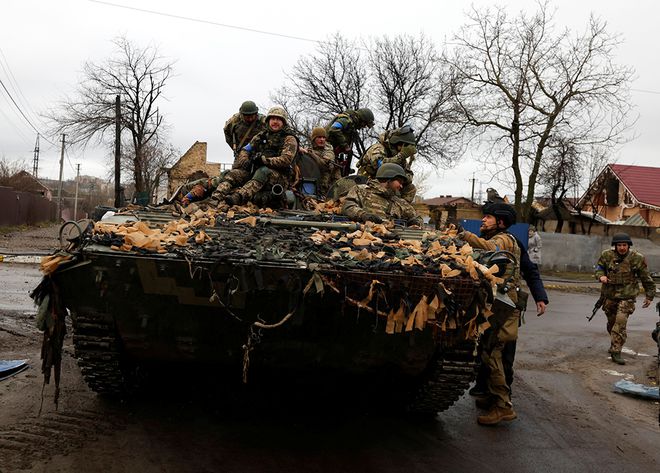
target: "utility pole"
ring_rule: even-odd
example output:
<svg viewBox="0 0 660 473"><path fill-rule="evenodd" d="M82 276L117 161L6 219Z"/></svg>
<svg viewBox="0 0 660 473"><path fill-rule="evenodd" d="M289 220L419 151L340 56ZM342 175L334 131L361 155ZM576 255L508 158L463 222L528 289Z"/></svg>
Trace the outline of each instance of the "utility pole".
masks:
<svg viewBox="0 0 660 473"><path fill-rule="evenodd" d="M472 181L471 192L471 201L474 202L474 198L475 182L475 175L473 172L473 176L471 180Z"/></svg>
<svg viewBox="0 0 660 473"><path fill-rule="evenodd" d="M36 180L38 177L38 172L39 150L39 134L37 134L35 146L34 150L33 167L33 176Z"/></svg>
<svg viewBox="0 0 660 473"><path fill-rule="evenodd" d="M117 94L115 104L115 111L116 115L115 120L115 178L114 176L115 184L115 199L114 206L118 208L122 206L121 197L120 174L120 158L121 148L120 144L121 126L120 96Z"/></svg>
<svg viewBox="0 0 660 473"><path fill-rule="evenodd" d="M63 169L65 146L65 134L62 134L62 139L61 154L59 174L58 196L57 203L57 215L58 223L61 218L62 206L62 199L63 177Z"/></svg>
<svg viewBox="0 0 660 473"><path fill-rule="evenodd" d="M79 187L80 166L80 164L76 164L77 169L76 180L75 195L74 208L74 212L73 221L77 220L78 195Z"/></svg>

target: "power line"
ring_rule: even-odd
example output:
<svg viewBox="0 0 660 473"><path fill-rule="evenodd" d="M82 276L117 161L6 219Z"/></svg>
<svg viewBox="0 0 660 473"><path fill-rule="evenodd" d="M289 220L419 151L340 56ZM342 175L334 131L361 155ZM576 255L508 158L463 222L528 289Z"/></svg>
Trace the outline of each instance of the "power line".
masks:
<svg viewBox="0 0 660 473"><path fill-rule="evenodd" d="M1 107L0 110L0 114L2 114L10 125L16 130L18 134L21 138L27 145L31 147L33 143L31 143L23 132L13 121L4 111ZM10 107L11 107L11 105L7 99L5 97L5 99Z"/></svg>
<svg viewBox="0 0 660 473"><path fill-rule="evenodd" d="M660 95L660 91L655 91L640 89L631 88L630 90L636 92L653 94Z"/></svg>
<svg viewBox="0 0 660 473"><path fill-rule="evenodd" d="M262 30L239 26L226 24L202 19L172 14L151 10L138 8L99 0L88 0L89 2L101 4L109 6L147 13L167 17L179 19L217 26L249 32L262 34L290 39L321 44L324 42L313 39Z"/></svg>
<svg viewBox="0 0 660 473"><path fill-rule="evenodd" d="M0 84L22 116L32 128L35 132L43 135L34 125L25 114L21 108L14 99L2 80L1 78L0 80ZM44 137L46 141L50 142L49 140Z"/></svg>
<svg viewBox="0 0 660 473"><path fill-rule="evenodd" d="M5 55L0 47L0 57L3 61L0 61L0 65L7 75L9 82L23 99L23 103L31 114L32 118L36 118L36 122L37 120L43 126L47 126L32 107L26 97L23 93L13 73Z"/></svg>

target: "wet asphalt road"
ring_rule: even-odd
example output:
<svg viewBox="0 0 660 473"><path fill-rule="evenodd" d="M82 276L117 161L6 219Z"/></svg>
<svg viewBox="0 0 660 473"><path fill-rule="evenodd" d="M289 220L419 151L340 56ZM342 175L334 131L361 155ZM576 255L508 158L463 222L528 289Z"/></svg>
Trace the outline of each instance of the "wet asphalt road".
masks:
<svg viewBox="0 0 660 473"><path fill-rule="evenodd" d="M626 355L628 365L618 368L607 359L608 340L602 312L590 324L585 320L596 297L552 292L548 314L540 318L529 312L520 335L513 400L520 419L490 429L476 425L477 410L467 394L453 408L425 421L357 411L337 405L307 403L300 413L290 406L284 410L274 406L267 410L257 408L238 414L231 404L215 405L207 399L200 404L199 396L182 393L164 401L142 400L123 406L111 406L95 401L92 408L107 416L121 418L121 429L101 435L66 453L35 464L29 471L35 471L247 472L303 471L308 472L474 472L660 472L660 430L657 424L657 404L611 393L611 384L628 373L639 382L652 364L653 344L649 336L657 317L651 309L642 310L639 305L628 326L629 338L627 345L636 355ZM15 265L11 271L1 273L3 300L19 300L13 310L33 310L20 305L27 281L38 282L39 277L29 265ZM77 388L64 393L68 397L84 394ZM0 304L0 312L8 308Z"/></svg>

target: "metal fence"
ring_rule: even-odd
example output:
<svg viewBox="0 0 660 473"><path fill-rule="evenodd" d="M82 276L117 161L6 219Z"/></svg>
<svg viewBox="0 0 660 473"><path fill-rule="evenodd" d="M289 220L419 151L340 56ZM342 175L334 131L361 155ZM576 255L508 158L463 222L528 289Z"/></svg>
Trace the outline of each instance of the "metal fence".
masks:
<svg viewBox="0 0 660 473"><path fill-rule="evenodd" d="M0 187L0 226L24 225L23 224L31 225L47 221L55 221L57 211L56 204L37 194L26 192L17 191L8 187Z"/></svg>

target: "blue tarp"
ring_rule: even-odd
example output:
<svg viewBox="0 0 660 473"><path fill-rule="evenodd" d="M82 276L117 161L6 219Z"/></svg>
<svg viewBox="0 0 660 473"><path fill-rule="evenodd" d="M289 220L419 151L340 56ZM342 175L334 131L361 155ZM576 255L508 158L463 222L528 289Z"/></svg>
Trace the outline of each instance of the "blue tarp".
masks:
<svg viewBox="0 0 660 473"><path fill-rule="evenodd" d="M660 400L660 394L659 387L653 387L636 383L624 379L617 381L614 385L614 392L633 395L655 400Z"/></svg>
<svg viewBox="0 0 660 473"><path fill-rule="evenodd" d="M0 381L10 377L28 368L27 364L28 360L0 360Z"/></svg>

